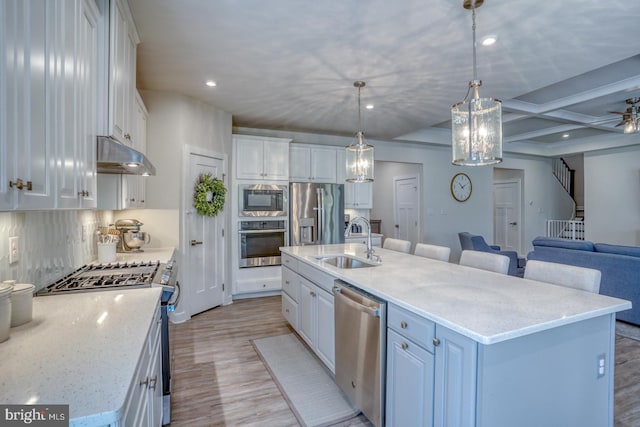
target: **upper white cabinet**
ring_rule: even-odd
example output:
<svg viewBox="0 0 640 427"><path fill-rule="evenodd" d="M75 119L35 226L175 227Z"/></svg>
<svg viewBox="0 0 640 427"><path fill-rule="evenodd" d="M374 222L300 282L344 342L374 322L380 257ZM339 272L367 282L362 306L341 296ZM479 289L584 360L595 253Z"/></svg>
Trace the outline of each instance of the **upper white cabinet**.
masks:
<svg viewBox="0 0 640 427"><path fill-rule="evenodd" d="M108 91L108 133L121 142L132 145L135 132L135 122L133 118L136 86L136 47L139 42L138 34L135 28L127 2L123 0L110 0L109 5L109 20Z"/></svg>
<svg viewBox="0 0 640 427"><path fill-rule="evenodd" d="M245 135L234 135L233 140L236 160L235 162L237 179L258 180L289 180L289 139L247 136Z"/></svg>
<svg viewBox="0 0 640 427"><path fill-rule="evenodd" d="M290 181L295 182L307 182L336 183L337 176L336 161L337 158L336 149L332 148L309 146L299 145L291 145L290 152Z"/></svg>
<svg viewBox="0 0 640 427"><path fill-rule="evenodd" d="M17 210L95 207L95 133L96 84L98 39L97 28L99 14L95 2L88 0L73 2L54 2L42 0L8 0L0 3L0 43L6 53L0 63L0 74L7 77L0 80L0 151L0 210Z"/></svg>

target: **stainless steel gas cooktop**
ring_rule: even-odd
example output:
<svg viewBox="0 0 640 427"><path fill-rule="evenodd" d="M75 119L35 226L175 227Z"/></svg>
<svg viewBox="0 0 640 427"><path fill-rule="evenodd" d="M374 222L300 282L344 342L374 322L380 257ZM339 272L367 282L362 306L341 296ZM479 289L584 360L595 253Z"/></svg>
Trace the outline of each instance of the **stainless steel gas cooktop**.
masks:
<svg viewBox="0 0 640 427"><path fill-rule="evenodd" d="M161 265L159 261L152 261L148 262L120 263L107 264L87 265L82 267L38 292L39 295L44 295L62 292L70 292L103 290L113 288L132 288L149 287L154 283L159 283L159 279L154 280Z"/></svg>

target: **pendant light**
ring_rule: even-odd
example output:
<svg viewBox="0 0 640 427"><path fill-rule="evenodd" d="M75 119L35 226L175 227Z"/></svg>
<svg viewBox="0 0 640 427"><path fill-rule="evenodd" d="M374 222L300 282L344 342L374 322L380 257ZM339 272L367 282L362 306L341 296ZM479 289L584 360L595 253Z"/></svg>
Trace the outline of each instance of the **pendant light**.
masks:
<svg viewBox="0 0 640 427"><path fill-rule="evenodd" d="M346 147L346 181L353 183L365 183L374 181L374 147L367 144L364 140L364 134L362 130L361 119L361 90L365 85L365 81L355 81L353 85L358 89L358 130L356 134L356 142Z"/></svg>
<svg viewBox="0 0 640 427"><path fill-rule="evenodd" d="M479 166L495 164L502 161L502 118L501 101L491 98L480 98L479 93L479 88L483 83L477 79L476 62L476 36L475 9L481 6L484 0L464 0L463 7L472 11L473 55L473 80L469 82L467 94L462 101L453 105L451 109L452 121L452 163L456 165L471 166Z"/></svg>

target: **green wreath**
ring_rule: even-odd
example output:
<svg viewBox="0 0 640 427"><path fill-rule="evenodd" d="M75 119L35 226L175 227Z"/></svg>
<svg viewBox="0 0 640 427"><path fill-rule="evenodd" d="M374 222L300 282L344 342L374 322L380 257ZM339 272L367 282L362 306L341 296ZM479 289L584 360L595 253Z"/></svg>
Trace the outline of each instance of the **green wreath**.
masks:
<svg viewBox="0 0 640 427"><path fill-rule="evenodd" d="M201 216L215 216L223 209L225 201L225 195L227 190L224 186L223 181L214 177L210 174L201 174L198 179L194 188L193 205Z"/></svg>

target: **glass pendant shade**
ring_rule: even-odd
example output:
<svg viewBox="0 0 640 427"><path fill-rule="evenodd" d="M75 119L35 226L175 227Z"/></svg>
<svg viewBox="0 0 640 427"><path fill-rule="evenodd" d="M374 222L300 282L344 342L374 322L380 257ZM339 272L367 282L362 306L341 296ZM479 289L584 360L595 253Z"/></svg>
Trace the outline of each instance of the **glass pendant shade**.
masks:
<svg viewBox="0 0 640 427"><path fill-rule="evenodd" d="M630 119L624 123L624 133L627 134L633 133L636 132L636 124L634 120Z"/></svg>
<svg viewBox="0 0 640 427"><path fill-rule="evenodd" d="M476 61L476 27L475 10L483 4L485 0L464 0L463 7L472 11L473 58L473 80L469 82L469 89L463 101L455 104L451 107L452 128L452 163L456 165L469 166L483 166L502 162L502 110L501 101L491 98L480 98L479 93L479 88L483 83L477 78Z"/></svg>
<svg viewBox="0 0 640 427"><path fill-rule="evenodd" d="M363 132L359 131L356 135L356 142L346 147L346 182L359 183L374 182L374 147L365 143Z"/></svg>
<svg viewBox="0 0 640 427"><path fill-rule="evenodd" d="M502 161L502 115L501 102L491 98L474 98L454 104L451 109L452 121L452 163L457 165L472 166L481 166L495 164Z"/></svg>

